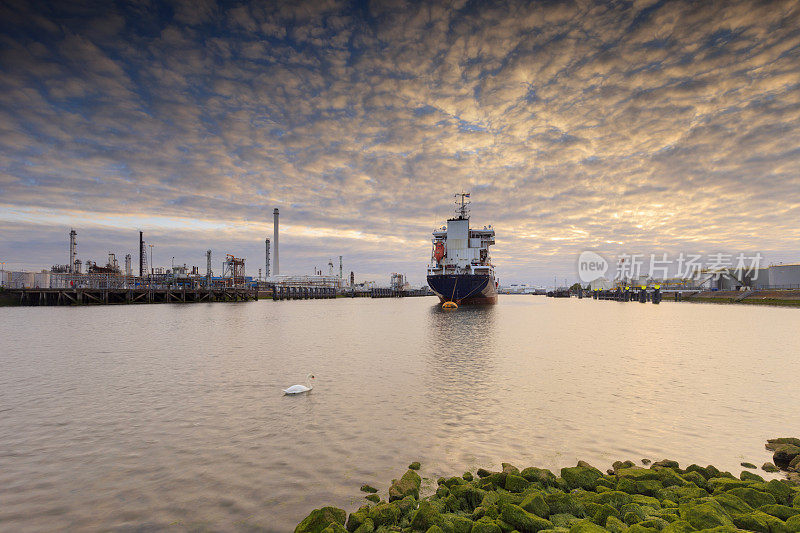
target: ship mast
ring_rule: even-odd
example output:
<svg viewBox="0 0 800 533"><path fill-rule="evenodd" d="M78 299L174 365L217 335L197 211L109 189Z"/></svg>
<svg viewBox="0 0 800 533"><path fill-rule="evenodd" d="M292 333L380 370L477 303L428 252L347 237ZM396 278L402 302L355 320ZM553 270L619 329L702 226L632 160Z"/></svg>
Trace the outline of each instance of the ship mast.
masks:
<svg viewBox="0 0 800 533"><path fill-rule="evenodd" d="M456 212L458 215L458 219L469 219L469 206L470 202L465 200L466 198L470 198L470 192L463 192L454 194L455 199L460 197L460 201L458 200L455 202L456 206Z"/></svg>

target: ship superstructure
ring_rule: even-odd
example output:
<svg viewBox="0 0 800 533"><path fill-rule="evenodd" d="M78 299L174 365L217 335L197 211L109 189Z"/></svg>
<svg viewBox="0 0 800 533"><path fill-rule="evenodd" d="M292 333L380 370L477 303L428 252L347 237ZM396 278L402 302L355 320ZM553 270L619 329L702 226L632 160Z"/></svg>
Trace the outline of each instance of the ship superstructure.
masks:
<svg viewBox="0 0 800 533"><path fill-rule="evenodd" d="M469 193L456 193L456 217L447 220L447 224L433 232L431 261L428 268L427 276L428 284L444 303L450 301L460 304L483 303L490 304L497 303L497 286L488 248L495 243L495 232L491 226L485 226L481 229L471 229L469 225Z"/></svg>

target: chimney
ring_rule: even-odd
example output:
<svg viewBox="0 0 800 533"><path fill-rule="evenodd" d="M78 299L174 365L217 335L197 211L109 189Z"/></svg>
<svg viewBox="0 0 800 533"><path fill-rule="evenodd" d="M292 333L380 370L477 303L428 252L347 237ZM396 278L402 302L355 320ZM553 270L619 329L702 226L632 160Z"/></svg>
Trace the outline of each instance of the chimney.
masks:
<svg viewBox="0 0 800 533"><path fill-rule="evenodd" d="M279 209L275 208L273 212L274 216L274 235L273 239L274 243L274 274L275 276L279 275Z"/></svg>

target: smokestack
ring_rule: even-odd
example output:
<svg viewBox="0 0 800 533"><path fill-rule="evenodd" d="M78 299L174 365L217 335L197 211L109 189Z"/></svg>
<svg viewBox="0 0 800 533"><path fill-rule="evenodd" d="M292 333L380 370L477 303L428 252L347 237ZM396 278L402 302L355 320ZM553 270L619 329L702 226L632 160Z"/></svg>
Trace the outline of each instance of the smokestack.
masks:
<svg viewBox="0 0 800 533"><path fill-rule="evenodd" d="M270 274L270 239L266 237L265 242L266 263L265 278L269 278Z"/></svg>
<svg viewBox="0 0 800 533"><path fill-rule="evenodd" d="M275 276L279 275L279 209L275 208L273 212L274 216L274 235L273 239L274 243L274 274Z"/></svg>
<svg viewBox="0 0 800 533"><path fill-rule="evenodd" d="M69 234L70 238L70 258L68 271L71 273L75 272L76 247L77 243L76 242L76 238L77 232L72 228Z"/></svg>
<svg viewBox="0 0 800 533"><path fill-rule="evenodd" d="M140 231L139 252L139 277L144 277L144 263L143 263L145 255L144 254L144 248L143 233L144 232Z"/></svg>

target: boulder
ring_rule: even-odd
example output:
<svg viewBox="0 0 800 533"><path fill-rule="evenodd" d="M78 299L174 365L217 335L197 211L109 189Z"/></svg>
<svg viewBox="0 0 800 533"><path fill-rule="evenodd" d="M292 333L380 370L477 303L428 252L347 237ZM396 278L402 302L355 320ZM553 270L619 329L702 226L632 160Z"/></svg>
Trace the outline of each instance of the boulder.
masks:
<svg viewBox="0 0 800 533"><path fill-rule="evenodd" d="M460 503L460 509L471 513L476 507L480 506L486 495L486 491L475 487L471 485L456 485L451 488L451 493Z"/></svg>
<svg viewBox="0 0 800 533"><path fill-rule="evenodd" d="M785 525L789 532L794 533L800 533L800 515L796 515L786 520Z"/></svg>
<svg viewBox="0 0 800 533"><path fill-rule="evenodd" d="M626 530L628 526L618 518L615 516L609 516L605 524L605 528L613 533L622 533Z"/></svg>
<svg viewBox="0 0 800 533"><path fill-rule="evenodd" d="M745 468L754 469L758 468L752 463L746 462L741 462L740 465L741 466Z"/></svg>
<svg viewBox="0 0 800 533"><path fill-rule="evenodd" d="M347 515L343 509L332 507L324 507L322 508L313 510L308 516L301 521L295 529L295 533L320 533L328 526L335 523L344 526Z"/></svg>
<svg viewBox="0 0 800 533"><path fill-rule="evenodd" d="M708 480L708 488L714 492L714 493L727 491L733 488L746 487L750 487L750 482L737 479L723 478L713 478Z"/></svg>
<svg viewBox="0 0 800 533"><path fill-rule="evenodd" d="M744 513L746 514L735 515L731 516L735 526L740 529L762 533L770 533L770 528L766 521L761 518L757 513Z"/></svg>
<svg viewBox="0 0 800 533"><path fill-rule="evenodd" d="M748 481L765 482L765 480L760 476L751 472L747 471L742 471L739 478L743 481Z"/></svg>
<svg viewBox="0 0 800 533"><path fill-rule="evenodd" d="M608 504L618 509L627 504L631 504L633 500L632 496L626 492L613 490L604 492L597 497L597 502L603 504Z"/></svg>
<svg viewBox="0 0 800 533"><path fill-rule="evenodd" d="M728 514L732 516L735 514L751 513L754 509L742 499L735 495L729 492L725 492L712 496L725 510Z"/></svg>
<svg viewBox="0 0 800 533"><path fill-rule="evenodd" d="M551 514L570 514L579 518L585 516L585 507L581 502L573 498L568 494L558 492L545 495L545 500L550 510Z"/></svg>
<svg viewBox="0 0 800 533"><path fill-rule="evenodd" d="M370 494L364 497L366 499L374 503L379 503L380 501L380 497L376 494Z"/></svg>
<svg viewBox="0 0 800 533"><path fill-rule="evenodd" d="M473 481L474 478L472 473L468 471L462 475L462 478L468 482Z"/></svg>
<svg viewBox="0 0 800 533"><path fill-rule="evenodd" d="M473 524L471 520L465 517L457 515L449 515L444 518L451 520L453 527L453 533L470 533Z"/></svg>
<svg viewBox="0 0 800 533"><path fill-rule="evenodd" d="M656 533L658 530L654 528L650 527L641 526L640 524L634 524L627 529L625 533Z"/></svg>
<svg viewBox="0 0 800 533"><path fill-rule="evenodd" d="M716 500L710 499L708 501L700 504L695 504L689 503L680 506L680 516L698 530L709 529L722 526L727 527L733 527L734 525L730 517Z"/></svg>
<svg viewBox="0 0 800 533"><path fill-rule="evenodd" d="M800 492L798 492L793 496L792 503L792 507L798 509L800 509Z"/></svg>
<svg viewBox="0 0 800 533"><path fill-rule="evenodd" d="M684 520L678 520L673 522L672 522L663 529L661 533L687 533L695 531L695 528L688 522Z"/></svg>
<svg viewBox="0 0 800 533"><path fill-rule="evenodd" d="M625 518L629 513L633 513L636 517L638 519L634 522L628 522L626 519L626 523L633 523L641 521L646 518L646 514L644 508L640 505L636 503L630 503L624 505L620 507L620 513Z"/></svg>
<svg viewBox="0 0 800 533"><path fill-rule="evenodd" d="M630 494L638 494L650 496L654 496L657 492L663 488L659 481L646 479L639 480L627 478L621 478L617 485L617 490L629 493Z"/></svg>
<svg viewBox="0 0 800 533"><path fill-rule="evenodd" d="M794 516L800 514L800 509L797 509L783 505L777 504L769 504L758 507L758 510L765 513L785 521Z"/></svg>
<svg viewBox="0 0 800 533"><path fill-rule="evenodd" d="M427 531L432 526L437 524L441 518L441 514L427 501L424 500L419 502L419 508L412 514L411 525L412 529L416 531Z"/></svg>
<svg viewBox="0 0 800 533"><path fill-rule="evenodd" d="M510 504L504 504L501 510L501 519L510 525L521 533L535 533L541 530L554 527L550 521L528 512L516 505Z"/></svg>
<svg viewBox="0 0 800 533"><path fill-rule="evenodd" d="M505 489L513 493L521 493L531 485L531 482L527 480L523 477L515 474L508 473L506 478L505 485Z"/></svg>
<svg viewBox="0 0 800 533"><path fill-rule="evenodd" d="M538 482L545 486L556 486L557 484L555 475L550 470L532 467L524 468L520 473L520 475L527 480L533 482Z"/></svg>
<svg viewBox="0 0 800 533"><path fill-rule="evenodd" d="M777 468L774 464L770 462L767 462L763 464L761 468L766 472L771 473L779 472L779 468Z"/></svg>
<svg viewBox="0 0 800 533"><path fill-rule="evenodd" d="M790 503L794 493L788 484L776 479L774 479L765 484L765 490L773 495L776 499L776 503L783 504Z"/></svg>
<svg viewBox="0 0 800 533"><path fill-rule="evenodd" d="M509 463L503 463L501 464L502 470L503 473L510 474L519 475L520 471L517 467Z"/></svg>
<svg viewBox="0 0 800 533"><path fill-rule="evenodd" d="M546 519L550 517L550 509L544 498L543 494L538 491L528 495L521 503L520 507L529 512Z"/></svg>
<svg viewBox="0 0 800 533"><path fill-rule="evenodd" d="M673 460L663 459L652 464L651 468L658 467L675 468L679 468L679 463Z"/></svg>
<svg viewBox="0 0 800 533"><path fill-rule="evenodd" d="M582 520L575 524L569 529L569 533L606 533L606 529L588 520Z"/></svg>
<svg viewBox="0 0 800 533"><path fill-rule="evenodd" d="M360 489L362 492L373 493L377 493L378 489L375 488L368 484L363 484Z"/></svg>
<svg viewBox="0 0 800 533"><path fill-rule="evenodd" d="M602 477L602 473L597 469L589 467L571 467L571 468L561 468L561 477L570 489L580 488L586 490L591 490L595 488L597 480Z"/></svg>
<svg viewBox="0 0 800 533"><path fill-rule="evenodd" d="M409 495L417 499L419 498L419 490L421 482L420 476L413 470L408 470L401 478L400 480L393 482L389 490L389 502L390 502L404 498Z"/></svg>
<svg viewBox="0 0 800 533"><path fill-rule="evenodd" d="M475 522L472 526L471 533L502 533L501 528L491 519L487 517L483 517Z"/></svg>
<svg viewBox="0 0 800 533"><path fill-rule="evenodd" d="M737 496L753 508L757 508L763 505L776 503L775 497L771 493L759 491L752 488L735 488L727 492L727 494L731 494Z"/></svg>
<svg viewBox="0 0 800 533"><path fill-rule="evenodd" d="M433 525L425 532L428 533L444 533L444 531L437 525Z"/></svg>
<svg viewBox="0 0 800 533"><path fill-rule="evenodd" d="M376 527L385 526L393 526L399 521L401 514L400 508L394 503L383 502L370 509L369 517Z"/></svg>
<svg viewBox="0 0 800 533"><path fill-rule="evenodd" d="M782 444L774 448L773 462L776 466L782 469L787 469L794 458L800 456L800 446L792 444Z"/></svg>
<svg viewBox="0 0 800 533"><path fill-rule="evenodd" d="M597 506L592 513L591 519L595 524L604 525L609 517L613 516L619 519L623 518L618 511L612 506L608 504L591 504Z"/></svg>
<svg viewBox="0 0 800 533"><path fill-rule="evenodd" d="M421 463L417 461L413 462L408 466L408 469L415 470L420 470L421 466Z"/></svg>
<svg viewBox="0 0 800 533"><path fill-rule="evenodd" d="M779 446L785 444L789 444L800 447L800 439L792 437L785 437L783 438L768 439L767 443L765 446L765 448L771 451L775 451Z"/></svg>
<svg viewBox="0 0 800 533"><path fill-rule="evenodd" d="M333 523L329 525L324 529L323 529L321 533L348 533L347 529L342 525L338 523Z"/></svg>

